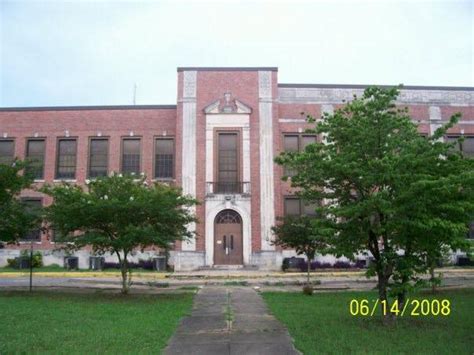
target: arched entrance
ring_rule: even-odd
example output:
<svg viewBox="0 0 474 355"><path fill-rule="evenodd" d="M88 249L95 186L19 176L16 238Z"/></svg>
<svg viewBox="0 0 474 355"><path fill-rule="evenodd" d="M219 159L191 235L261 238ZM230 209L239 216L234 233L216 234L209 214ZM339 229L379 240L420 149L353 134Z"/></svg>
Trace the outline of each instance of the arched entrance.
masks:
<svg viewBox="0 0 474 355"><path fill-rule="evenodd" d="M234 210L228 209L220 212L215 218L214 247L214 265L243 265L242 222L241 216Z"/></svg>

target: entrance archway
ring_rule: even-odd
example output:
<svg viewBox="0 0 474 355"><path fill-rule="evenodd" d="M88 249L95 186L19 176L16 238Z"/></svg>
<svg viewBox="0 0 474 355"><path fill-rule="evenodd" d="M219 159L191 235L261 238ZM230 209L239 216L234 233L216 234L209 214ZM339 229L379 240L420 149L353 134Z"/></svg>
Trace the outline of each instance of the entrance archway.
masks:
<svg viewBox="0 0 474 355"><path fill-rule="evenodd" d="M242 225L242 218L236 211L228 209L218 213L215 219L214 226L214 265L243 265L243 248Z"/></svg>

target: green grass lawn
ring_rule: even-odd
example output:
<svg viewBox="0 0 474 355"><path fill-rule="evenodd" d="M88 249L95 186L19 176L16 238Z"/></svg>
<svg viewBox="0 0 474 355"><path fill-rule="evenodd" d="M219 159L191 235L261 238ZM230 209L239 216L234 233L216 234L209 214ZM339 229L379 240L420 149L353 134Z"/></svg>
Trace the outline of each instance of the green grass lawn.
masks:
<svg viewBox="0 0 474 355"><path fill-rule="evenodd" d="M193 294L144 295L92 294L76 294L45 292L0 292L0 318L2 325L0 345L0 354L11 353L117 353L159 353L165 346L178 324L179 319L191 310Z"/></svg>
<svg viewBox="0 0 474 355"><path fill-rule="evenodd" d="M474 350L474 289L440 292L434 296L428 293L419 293L411 297L426 298L449 299L452 303L450 316L406 317L397 319L392 325L383 326L378 312L374 317L351 316L349 312L349 304L352 299L376 299L376 293L370 292L319 293L309 296L298 293L268 292L262 295L274 315L287 326L297 348L305 354L338 353L372 353L385 354L389 353L434 354L472 354Z"/></svg>

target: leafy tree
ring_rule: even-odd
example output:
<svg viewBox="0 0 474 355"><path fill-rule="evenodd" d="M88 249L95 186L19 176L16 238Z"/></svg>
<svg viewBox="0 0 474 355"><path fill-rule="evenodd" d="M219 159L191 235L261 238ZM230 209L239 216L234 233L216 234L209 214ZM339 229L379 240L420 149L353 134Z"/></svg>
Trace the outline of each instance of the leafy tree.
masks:
<svg viewBox="0 0 474 355"><path fill-rule="evenodd" d="M156 246L167 249L172 242L191 237L191 233L187 230L186 225L196 220L189 212L188 207L194 205L196 201L181 194L179 189L158 183L149 186L144 176L137 180L134 176L123 176L119 173L111 176L97 179L88 183L86 192L82 187L68 184L44 187L43 191L54 198L53 204L46 209L46 218L61 237L61 242L67 242L66 247L75 250L88 245L92 246L94 252L101 254L107 252L117 255L121 267L122 283L122 292L127 294L131 281L131 274L128 264L128 258L135 249L143 249L150 246Z"/></svg>
<svg viewBox="0 0 474 355"><path fill-rule="evenodd" d="M28 176L23 174L26 164L17 160L10 165L0 164L0 241L8 243L14 243L25 236L31 230L38 227L40 214L40 211L30 209L22 203L19 197L21 191L30 187L33 180Z"/></svg>
<svg viewBox="0 0 474 355"><path fill-rule="evenodd" d="M276 237L273 243L287 249L294 249L298 255L304 254L307 259L307 287L310 287L310 281L311 261L318 252L324 254L327 248L327 244L325 232L327 230L320 228L319 220L315 217L303 215L299 216L286 216L280 219L280 223L271 228Z"/></svg>
<svg viewBox="0 0 474 355"><path fill-rule="evenodd" d="M419 134L406 108L398 108L394 103L399 91L395 88L385 90L372 87L366 89L362 97L353 100L331 114L325 114L311 131L323 135L324 141L309 145L302 153L284 153L275 160L296 172L291 180L292 186L300 189L303 197L309 200L327 200L321 211L333 233L331 241L335 254L353 259L355 254L369 250L374 258L373 267L369 269L368 275L377 275L379 299L387 302L388 291L394 294L403 302L406 292L419 283L418 274L428 270L427 255L439 249L443 245L452 249L465 248L466 225L472 215L474 207L474 161L462 158L451 146L439 140L459 118L459 114L453 116L448 124L438 129L432 137L424 137Z"/></svg>

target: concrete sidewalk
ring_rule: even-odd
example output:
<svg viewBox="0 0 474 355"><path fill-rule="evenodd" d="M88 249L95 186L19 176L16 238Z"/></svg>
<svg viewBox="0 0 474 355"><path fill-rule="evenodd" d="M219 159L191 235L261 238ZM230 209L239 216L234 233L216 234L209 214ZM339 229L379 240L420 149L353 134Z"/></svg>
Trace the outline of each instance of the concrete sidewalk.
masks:
<svg viewBox="0 0 474 355"><path fill-rule="evenodd" d="M251 286L266 290L300 290L302 285L306 283L306 275L299 273L275 273L263 272L246 275L241 273L224 275L221 271L214 274L207 271L205 277L201 274L175 274L170 277L163 277L167 274L152 273L134 274L133 279L133 289L151 290L178 289L207 286ZM120 275L108 273L91 275L83 272L55 273L39 273L35 272L33 276L34 287L40 287L92 288L99 289L120 288ZM312 273L312 278L316 291L359 290L372 290L376 285L376 277L367 279L362 272L344 271L342 272L326 272ZM437 269L436 274L443 273L442 287L474 287L474 269ZM8 273L0 273L0 288L26 288L29 283L29 273L10 272ZM425 279L430 276L424 275Z"/></svg>
<svg viewBox="0 0 474 355"><path fill-rule="evenodd" d="M252 288L236 287L229 288L221 287L204 287L195 298L193 310L191 315L183 319L175 334L170 340L164 353L168 355L181 354L205 355L220 354L256 354L261 355L300 354L293 346L292 339L284 326L269 313L267 308L261 297Z"/></svg>

